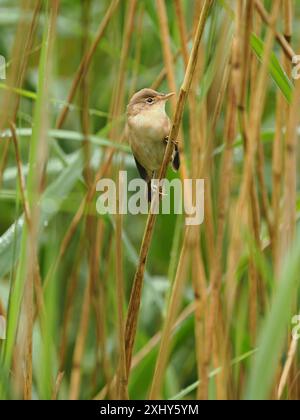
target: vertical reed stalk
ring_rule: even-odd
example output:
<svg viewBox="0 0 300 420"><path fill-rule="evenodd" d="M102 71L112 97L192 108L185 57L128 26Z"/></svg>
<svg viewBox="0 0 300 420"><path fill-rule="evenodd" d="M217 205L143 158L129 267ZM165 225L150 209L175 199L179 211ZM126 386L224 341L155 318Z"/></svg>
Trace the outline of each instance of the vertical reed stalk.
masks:
<svg viewBox="0 0 300 420"><path fill-rule="evenodd" d="M126 356L127 373L130 371L133 350L137 326L138 317L140 305L142 289L145 267L152 236L156 218L155 214L150 211L140 251L139 263L136 271L128 309L125 334ZM183 83L180 92L177 104L174 120L169 138L176 141L178 135L183 113L185 101L188 94L198 58L198 53L201 39L210 7L213 2L210 0L206 0L203 7L196 34L193 47ZM164 178L174 147L170 140L166 149L164 160L160 172L159 179Z"/></svg>

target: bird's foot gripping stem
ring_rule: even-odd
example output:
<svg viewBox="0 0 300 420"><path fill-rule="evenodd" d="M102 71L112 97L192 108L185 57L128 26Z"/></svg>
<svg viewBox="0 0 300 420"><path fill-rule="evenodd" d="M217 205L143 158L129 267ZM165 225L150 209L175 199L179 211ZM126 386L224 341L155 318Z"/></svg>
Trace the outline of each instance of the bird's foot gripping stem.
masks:
<svg viewBox="0 0 300 420"><path fill-rule="evenodd" d="M171 140L171 142L175 148L178 148L178 141L174 140ZM164 140L166 144L169 142L169 136L166 136Z"/></svg>

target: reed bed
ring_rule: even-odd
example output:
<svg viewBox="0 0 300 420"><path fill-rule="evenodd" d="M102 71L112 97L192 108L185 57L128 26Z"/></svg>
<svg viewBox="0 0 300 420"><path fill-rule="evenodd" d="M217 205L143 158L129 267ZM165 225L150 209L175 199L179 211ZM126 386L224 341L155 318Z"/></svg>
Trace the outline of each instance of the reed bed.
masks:
<svg viewBox="0 0 300 420"><path fill-rule="evenodd" d="M52 1L26 0L16 1L0 0L0 55L4 58L6 78L0 81L0 399L125 399L187 399L212 400L271 399L300 400L299 350L300 188L299 166L300 102L300 3L292 0L114 0ZM187 226L185 214L156 215L152 205L148 215L98 214L96 185L103 177L114 180L120 193L125 185L119 184L119 171L127 171L128 180L138 177L125 133L126 105L133 93L144 87L152 87L163 92L176 91L168 109L173 124L159 178L204 180L204 220L201 225ZM177 175L167 167L176 141L181 154L181 168ZM194 187L184 190L184 199L191 205L196 194Z"/></svg>

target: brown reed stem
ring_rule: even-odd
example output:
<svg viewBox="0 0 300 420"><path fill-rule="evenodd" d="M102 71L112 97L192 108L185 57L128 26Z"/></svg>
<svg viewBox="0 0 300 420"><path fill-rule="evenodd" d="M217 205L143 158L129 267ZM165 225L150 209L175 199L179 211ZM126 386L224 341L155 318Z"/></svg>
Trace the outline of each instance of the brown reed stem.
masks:
<svg viewBox="0 0 300 420"><path fill-rule="evenodd" d="M176 85L175 74L172 55L171 51L170 38L168 26L168 20L165 2L165 0L156 0L156 5L157 11L160 27L163 53L165 66L166 68L166 72L169 88L174 92L176 92ZM171 99L172 108L175 109L176 102L176 98L174 95Z"/></svg>
<svg viewBox="0 0 300 420"><path fill-rule="evenodd" d="M131 368L132 370L136 368L145 358L159 343L162 337L162 331L158 331L153 337L133 356ZM184 321L194 313L196 309L194 301L185 308L183 310L178 317L172 328L172 332L174 335L178 328ZM108 389L107 385L101 389L93 399L98 400L104 399L107 393L108 393ZM112 382L116 381L116 377L114 377Z"/></svg>
<svg viewBox="0 0 300 420"><path fill-rule="evenodd" d="M69 400L77 400L79 396L80 391L81 377L81 363L83 355L85 344L86 339L88 331L91 300L90 292L91 290L92 275L91 273L92 267L90 266L89 272L89 276L86 282L83 299L81 311L81 316L78 329L73 357L70 383Z"/></svg>
<svg viewBox="0 0 300 420"><path fill-rule="evenodd" d="M149 249L156 219L156 215L151 212L148 217L147 223L141 247L138 267L136 271L128 309L125 337L127 373L130 371L132 356L137 326L141 297L144 273ZM164 178L166 174L168 164L171 158L174 146L173 141L177 140L185 103L190 87L198 59L198 53L201 40L209 10L213 2L212 0L206 0L204 4L198 25L193 47L183 83L181 87L178 100L174 119L169 138L171 140L168 143L159 176L160 180Z"/></svg>
<svg viewBox="0 0 300 420"><path fill-rule="evenodd" d="M187 227L185 231L183 243L176 274L168 306L168 311L166 317L165 323L163 328L161 341L155 367L153 378L149 395L149 400L160 399L161 397L161 389L166 367L169 351L172 328L177 313L180 300L182 296L184 281L186 277L189 259L188 248L188 241L195 241L195 235L191 239L191 233L194 232L191 227Z"/></svg>
<svg viewBox="0 0 300 420"><path fill-rule="evenodd" d="M176 85L174 63L173 57L171 49L171 40L169 32L169 28L167 12L165 2L165 0L156 0L157 10L159 20L161 37L161 41L166 72L169 89L173 92L177 92ZM179 150L181 157L181 161L180 170L183 179L187 177L187 171L185 159L184 144L183 131L179 127L179 138L180 136ZM176 100L175 94L171 99L171 103L172 111L175 112Z"/></svg>
<svg viewBox="0 0 300 420"><path fill-rule="evenodd" d="M64 377L64 373L63 372L59 372L56 379L51 398L51 400L57 400L60 388Z"/></svg>
<svg viewBox="0 0 300 420"><path fill-rule="evenodd" d="M231 78L229 87L228 100L229 105L225 129L225 138L226 140L221 172L221 178L224 185L220 192L219 201L217 238L216 239L214 262L214 266L212 270L210 282L212 290L208 310L206 326L205 354L201 374L201 383L199 386L199 398L203 400L208 399L208 374L213 345L213 337L216 320L219 297L219 292L221 284L222 274L222 251L225 229L226 215L230 191L233 149L232 147L236 133L237 111L237 103L238 95L236 88L240 73L239 57L239 44L236 38L233 43L232 54L232 63Z"/></svg>
<svg viewBox="0 0 300 420"><path fill-rule="evenodd" d="M253 181L254 171L254 162L258 147L260 126L265 103L268 77L268 68L275 36L275 32L277 20L280 8L280 0L274 0L272 10L270 25L267 32L266 39L263 62L258 75L256 87L253 94L250 108L251 110L249 120L248 133L249 143L246 152L242 183L239 196L236 207L235 213L244 227L246 224L247 206L248 202L247 198L251 192L251 186ZM236 262L238 258L238 250L240 249L241 237L241 226L236 226L233 227L231 250L227 274L229 283L228 292L228 316L231 316L236 289L235 272Z"/></svg>
<svg viewBox="0 0 300 420"><path fill-rule="evenodd" d="M42 2L39 0L35 2L35 8L33 2L33 1L25 3L24 0L21 9L21 19L17 31L12 56L17 58L14 62L12 71L9 72L7 84L16 88L21 88L23 84L28 64L29 56L28 52L32 49L38 23ZM0 129L2 129L8 121L10 121L15 124L20 102L20 97L16 92L7 91L3 99L2 110L2 114L0 118ZM7 162L9 147L9 140L5 140L3 147L0 143L0 152L2 147L0 166L0 188L2 184L3 173ZM22 17L32 11L33 9L33 16L28 31L26 19ZM24 37L24 33L26 33L26 37Z"/></svg>
<svg viewBox="0 0 300 420"><path fill-rule="evenodd" d="M186 26L183 8L182 9L182 4L180 0L175 0L175 10L177 18L179 31L180 35L181 48L181 52L185 66L186 68L188 64L188 62L189 56L187 44L187 39L188 39Z"/></svg>
<svg viewBox="0 0 300 420"><path fill-rule="evenodd" d="M93 57L96 51L98 45L101 40L110 21L118 5L119 0L112 0L112 1L104 17L99 26L98 30L94 40L89 50L83 58L79 66L74 78L67 98L67 102L60 113L57 119L56 124L56 128L61 128L64 123L69 111L69 104L71 104L75 96L77 90L82 79L88 71L90 67Z"/></svg>
<svg viewBox="0 0 300 420"><path fill-rule="evenodd" d="M284 53L286 56L290 61L290 63L295 55L296 55L291 46L289 43L289 40L275 29L275 37L277 41L282 48ZM272 19L270 15L267 12L261 0L254 0L255 2L255 7L260 16L264 23L268 25L268 26L272 25Z"/></svg>

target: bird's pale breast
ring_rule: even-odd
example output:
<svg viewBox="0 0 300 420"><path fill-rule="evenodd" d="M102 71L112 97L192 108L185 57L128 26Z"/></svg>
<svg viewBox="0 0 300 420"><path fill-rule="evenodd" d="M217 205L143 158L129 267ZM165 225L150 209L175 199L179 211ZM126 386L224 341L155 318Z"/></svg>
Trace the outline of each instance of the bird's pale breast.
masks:
<svg viewBox="0 0 300 420"><path fill-rule="evenodd" d="M134 154L141 164L149 171L157 171L160 167L164 156L165 148L164 138L169 134L170 122L168 116L160 110L150 110L152 111L147 110L129 118L128 120L129 128L129 140Z"/></svg>

